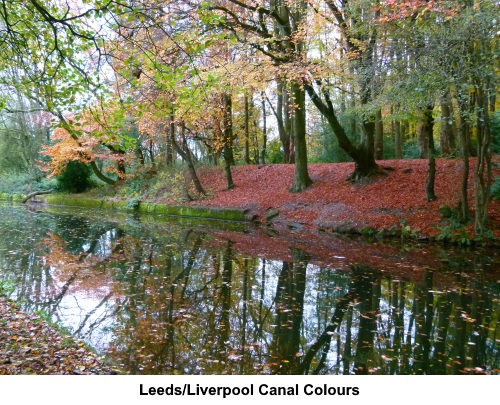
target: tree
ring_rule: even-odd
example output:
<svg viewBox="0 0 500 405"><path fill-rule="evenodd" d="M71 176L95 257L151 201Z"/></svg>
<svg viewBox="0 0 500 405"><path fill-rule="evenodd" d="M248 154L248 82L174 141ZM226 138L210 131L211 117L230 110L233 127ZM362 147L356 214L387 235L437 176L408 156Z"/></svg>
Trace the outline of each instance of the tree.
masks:
<svg viewBox="0 0 500 405"><path fill-rule="evenodd" d="M311 99L320 112L324 115L338 140L340 146L356 163L355 170L351 177L352 181L360 181L379 172L375 159L375 152L374 148L376 115L379 108L373 106L379 92L380 80L377 64L377 45L378 29L373 23L377 20L379 13L377 7L363 2L341 2L337 5L337 3L326 1L328 15L325 19L338 30L342 38L341 56L351 76L351 91L359 94L362 133L360 145L356 145L350 140L344 127L340 121L331 97L328 77L324 78L312 75L310 82L306 87Z"/></svg>
<svg viewBox="0 0 500 405"><path fill-rule="evenodd" d="M313 103L325 118L338 140L339 145L357 164L351 179L357 181L377 173L378 169L374 155L375 120L378 111L373 105L380 91L380 81L379 66L382 59L376 49L378 32L374 23L378 14L377 8L360 1L348 2L326 2L308 7L303 1L284 2L274 1L269 3L263 2L257 6L252 3L228 0L227 2L210 2L207 8L223 14L224 20L217 19L217 25L226 27L242 42L256 49L269 58L279 67L280 77L286 77L290 85L290 94L294 108L292 130L294 134L296 157L296 177L293 189L302 189L311 182L303 168L307 163L307 157L303 158L305 151L305 129L303 125L305 108L304 90L308 93ZM339 80L332 78L332 64L337 64L339 71L344 66L346 71L340 80L350 80L349 92L359 95L362 134L360 145L355 145L348 135L338 116L332 96ZM278 88L278 107L276 111L281 139L286 139L286 128L281 118L280 97L287 94L286 89ZM342 47L335 40L326 41L318 33L326 26L330 32L339 33L342 38ZM318 58L312 55L319 52L324 55L323 49L327 49L325 57ZM318 43L318 48L307 48L306 44ZM331 40L332 34L326 37Z"/></svg>
<svg viewBox="0 0 500 405"><path fill-rule="evenodd" d="M9 175L15 173L27 173L31 179L39 178L41 174L40 170L36 166L36 162L39 157L38 153L42 144L50 139L50 127L51 115L45 112L40 105L28 99L15 89L9 88L4 88L0 96L5 106L0 112L0 172L5 173ZM10 73L15 75L15 69Z"/></svg>
<svg viewBox="0 0 500 405"><path fill-rule="evenodd" d="M280 1L270 3L268 8L234 0L207 3L207 9L216 13L211 17L207 19L208 23L222 26L229 30L240 41L248 44L270 58L272 62L286 67L281 73L289 82L289 92L293 106L291 114L293 137L295 144L295 177L291 190L297 192L303 190L313 183L308 174L307 161L306 130L306 113L304 77L299 66L305 58L304 27L307 15L307 2L299 1L290 4ZM223 19L217 18L218 13L222 13ZM273 27L271 32L267 26ZM255 19L249 18L256 15ZM297 67L298 73L294 72Z"/></svg>
<svg viewBox="0 0 500 405"><path fill-rule="evenodd" d="M412 94L410 102L418 102L423 106L439 100L447 100L452 93L458 107L458 129L463 162L463 172L461 190L461 200L457 209L458 219L463 222L468 222L470 210L468 192L469 162L471 139L475 134L478 155L474 172L475 230L478 236L485 232L492 177L491 170L491 134L489 115L491 108L492 95L497 91L490 85L498 79L498 70L494 64L494 57L495 30L498 25L496 14L499 6L493 1L483 1L477 4L470 1L455 1L439 4L428 1L416 1L411 4L391 2L384 11L383 21L390 21L396 29L392 34L402 34L405 39L406 52L419 58L410 67L403 65L403 69L412 74L404 80L397 79L405 88L416 89L411 93L407 92L402 99L408 100L408 94ZM444 103L445 115L449 117L450 113ZM477 129L473 134L474 124ZM431 170L433 162L429 161ZM409 20L412 24L406 24Z"/></svg>
<svg viewBox="0 0 500 405"><path fill-rule="evenodd" d="M4 33L0 48L2 52L0 59L0 82L10 88L14 88L28 100L36 104L37 108L45 111L60 119L60 125L64 126L78 143L78 130L71 127L70 123L64 119L64 112L76 107L81 108L81 101L99 95L102 89L97 72L101 59L102 34L95 29L94 20L110 8L112 1L97 1L87 8L66 2L63 8L58 1L42 0L19 1L14 0L0 10L0 26ZM112 180L101 173L92 161L91 166L98 177L111 184ZM12 75L4 73L15 67L20 74Z"/></svg>

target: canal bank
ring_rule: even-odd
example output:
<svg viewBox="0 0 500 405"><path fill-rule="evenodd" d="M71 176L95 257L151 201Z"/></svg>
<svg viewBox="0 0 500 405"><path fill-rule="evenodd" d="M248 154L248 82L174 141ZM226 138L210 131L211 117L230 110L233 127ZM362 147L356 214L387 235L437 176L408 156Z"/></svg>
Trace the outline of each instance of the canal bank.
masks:
<svg viewBox="0 0 500 405"><path fill-rule="evenodd" d="M18 305L2 296L5 292L0 284L0 375L23 375L28 374L51 375L63 375L118 374L117 370L105 363L104 357L97 354L88 348L83 341L74 337L60 329L45 318L37 314L21 311Z"/></svg>
<svg viewBox="0 0 500 405"><path fill-rule="evenodd" d="M337 234L359 234L378 237L394 237L407 239L444 241L466 245L480 241L490 244L500 237L500 199L490 200L488 231L478 239L474 232L473 181L469 182L470 221L464 223L459 219L461 172L461 161L456 159L437 159L438 180L435 191L437 200L427 202L424 187L427 169L425 160L416 159L400 161L384 161L379 175L364 184L353 183L346 180L353 169L353 164L313 164L308 168L314 184L301 193L292 193L289 189L294 173L294 165L260 165L238 166L232 169L235 186L228 190L223 170L200 171L200 177L207 190L207 195L201 198L148 193L147 187L131 194L126 182L110 187L104 187L80 194L53 194L36 196L36 199L47 204L73 206L196 218L200 218L261 224L272 231L280 233L287 230L322 232ZM0 195L0 199L21 200L23 196ZM495 175L499 175L500 171L495 169Z"/></svg>

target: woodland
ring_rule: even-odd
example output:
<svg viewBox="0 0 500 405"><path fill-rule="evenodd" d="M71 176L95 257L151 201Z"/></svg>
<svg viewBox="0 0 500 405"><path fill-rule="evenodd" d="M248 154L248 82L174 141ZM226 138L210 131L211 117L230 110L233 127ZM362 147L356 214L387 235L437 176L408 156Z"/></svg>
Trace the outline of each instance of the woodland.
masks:
<svg viewBox="0 0 500 405"><path fill-rule="evenodd" d="M146 200L209 204L221 172L223 181L218 190L235 191L244 181L258 183L257 168L284 167L271 170L273 183L286 186L289 200L318 188L329 172L317 163L332 164L333 175L322 198L335 199L348 182L351 201L363 194L380 201L386 190L392 200L402 199L401 188L409 180L394 173L411 173L418 158L420 178L415 184L436 214L446 195L447 217L469 228L477 238L495 236L491 228L492 199L500 194L496 155L500 150L500 115L498 111L500 4L493 0L413 1L377 0L2 0L0 19L0 192L12 193L89 191L97 194L122 198L134 205ZM253 189L240 189L225 205L258 197ZM391 188L383 180L391 177ZM448 170L452 175L439 177Z"/></svg>
<svg viewBox="0 0 500 405"><path fill-rule="evenodd" d="M498 241L500 237L500 101L500 1L491 0L0 0L0 199L49 193L124 202L131 211L144 203L247 209L262 225L194 220L186 226L161 216L137 216L108 211L65 212L65 207L0 204L0 270L0 374L228 374L498 374ZM431 238L468 245L482 240L494 244L469 248L427 242ZM369 238L336 235L354 230ZM72 336L55 329L63 325ZM377 236L401 236L402 241Z"/></svg>

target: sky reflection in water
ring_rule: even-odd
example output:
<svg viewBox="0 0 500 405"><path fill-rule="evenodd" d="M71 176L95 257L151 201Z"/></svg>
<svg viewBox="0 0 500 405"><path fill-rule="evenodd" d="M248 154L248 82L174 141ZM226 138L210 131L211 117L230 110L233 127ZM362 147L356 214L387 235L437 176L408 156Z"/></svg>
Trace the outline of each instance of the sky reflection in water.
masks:
<svg viewBox="0 0 500 405"><path fill-rule="evenodd" d="M449 249L403 244L386 246L351 240L338 240L326 234L322 240L323 253L296 235L289 240L266 236L252 239L248 230L239 233L240 225L205 226L196 221L190 222L147 217L138 218L110 213L62 209L38 210L0 204L0 283L13 286L9 295L29 311L43 310L131 374L424 374L499 373L498 324L500 292L498 252L485 250ZM257 256L249 253L259 242L266 246Z"/></svg>

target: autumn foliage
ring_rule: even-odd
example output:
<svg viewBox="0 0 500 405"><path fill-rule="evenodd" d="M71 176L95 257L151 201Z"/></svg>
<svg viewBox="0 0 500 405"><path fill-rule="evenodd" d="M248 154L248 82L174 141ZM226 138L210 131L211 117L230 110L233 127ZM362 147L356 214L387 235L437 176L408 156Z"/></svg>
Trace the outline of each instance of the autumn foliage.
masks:
<svg viewBox="0 0 500 405"><path fill-rule="evenodd" d="M92 158L92 149L97 143L95 138L86 136L80 137L78 141L72 137L66 129L60 128L56 128L52 139L56 142L52 145L45 145L42 154L50 157L50 162L40 162L40 168L47 172L50 177L60 175L70 161L78 161L84 163L89 163Z"/></svg>
<svg viewBox="0 0 500 405"><path fill-rule="evenodd" d="M287 185L293 174L293 165L267 165L243 166L234 168L235 189L226 190L222 169L211 169L202 173L202 179L213 194L213 199L192 203L213 206L247 208L262 222L266 222L266 213L273 209L278 209L280 215L271 221L275 227L288 227L331 230L346 232L374 232L382 230L406 230L422 237L435 237L441 233L440 227L449 227L450 223L439 210L442 205L455 209L460 199L460 181L462 169L462 161L453 159L437 159L437 172L438 180L436 187L437 201L427 202L423 186L427 173L427 160L394 160L381 163L384 173L366 184L356 184L346 180L353 169L353 163L333 164L314 164L310 166L314 185L302 193L297 194L290 192ZM500 201L494 199L489 207L490 225L495 235L500 236ZM472 225L466 228L469 233L474 234ZM472 196L473 186L468 190Z"/></svg>

